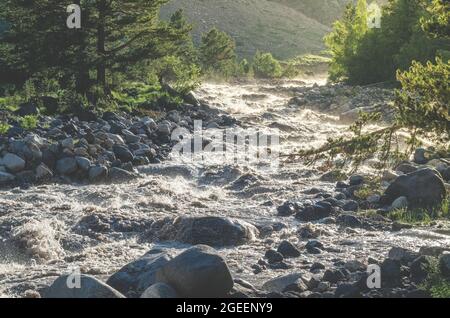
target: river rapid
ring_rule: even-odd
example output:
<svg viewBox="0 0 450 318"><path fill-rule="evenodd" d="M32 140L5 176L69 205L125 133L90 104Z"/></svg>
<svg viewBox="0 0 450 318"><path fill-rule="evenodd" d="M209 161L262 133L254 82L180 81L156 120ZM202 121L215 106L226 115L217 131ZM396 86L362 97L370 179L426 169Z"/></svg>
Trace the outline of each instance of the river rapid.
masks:
<svg viewBox="0 0 450 318"><path fill-rule="evenodd" d="M321 233L320 240L327 249L317 255L302 253L301 257L287 260L290 269L269 269L255 275L253 267L270 247L276 248L281 240L287 240L301 247L307 242L298 235L298 229L305 225L293 218L279 218L276 208L287 200L298 201L314 200L314 196L303 193L312 187L334 194L335 184L318 180L324 171L298 163L281 163L277 169L264 170L253 165L213 162L188 162L175 158L159 164L139 168L141 178L124 184L78 186L74 185L52 184L22 189L18 188L0 191L0 246L0 295L10 297L22 297L27 290L37 290L49 284L58 276L75 268L104 280L123 266L156 246L178 251L188 246L171 242L153 242L142 235L148 225L159 219L181 215L200 215L225 216L244 220L261 228L275 224L277 229L269 235L260 237L245 245L219 249L220 253L225 257L234 277L243 279L258 287L270 278L294 272L309 272L312 263L322 262L327 268L340 261L357 260L367 262L368 257L383 259L391 247L397 246L417 250L423 246L450 246L450 232L436 228L415 228L396 232L380 229L345 228L335 224L313 224ZM195 92L202 101L231 115L240 121L243 128L256 128L267 133L280 132L280 153L321 145L330 137L345 134L348 128L336 116L290 105L289 101L298 87L317 85L325 85L326 79L321 78L301 81L295 80L272 83L267 82L226 84L206 83ZM123 231L108 229L87 233L80 230L79 221L90 214L122 224Z"/></svg>

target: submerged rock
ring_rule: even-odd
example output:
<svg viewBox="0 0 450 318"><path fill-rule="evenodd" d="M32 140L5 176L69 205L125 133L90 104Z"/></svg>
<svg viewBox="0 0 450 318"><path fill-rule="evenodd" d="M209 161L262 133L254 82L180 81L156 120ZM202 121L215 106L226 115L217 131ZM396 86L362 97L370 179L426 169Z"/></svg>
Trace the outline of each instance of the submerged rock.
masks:
<svg viewBox="0 0 450 318"><path fill-rule="evenodd" d="M207 216L205 217L181 217L177 218L171 223L169 223L157 230L156 237L161 240L173 240L193 245L200 244L208 245L213 247L234 246L244 244L253 240L260 234L256 227L244 221L223 217Z"/></svg>
<svg viewBox="0 0 450 318"><path fill-rule="evenodd" d="M300 273L294 273L286 275L277 277L268 281L263 284L262 288L268 291L273 292L282 293L290 291L294 291L301 292L306 291L308 288L304 280L305 280L304 275Z"/></svg>

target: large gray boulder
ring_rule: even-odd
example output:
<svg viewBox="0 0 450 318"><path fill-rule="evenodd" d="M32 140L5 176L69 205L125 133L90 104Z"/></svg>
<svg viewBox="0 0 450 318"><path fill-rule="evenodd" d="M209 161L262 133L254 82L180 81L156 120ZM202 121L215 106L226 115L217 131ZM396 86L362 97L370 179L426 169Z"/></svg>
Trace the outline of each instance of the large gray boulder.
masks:
<svg viewBox="0 0 450 318"><path fill-rule="evenodd" d="M405 175L400 176L392 182L385 192L381 203L390 204L399 197L406 197L408 204L408 208L412 209L419 208L428 208L440 205L446 196L446 189L443 181L440 175L436 170L428 168L424 168Z"/></svg>
<svg viewBox="0 0 450 318"><path fill-rule="evenodd" d="M109 180L116 183L121 182L127 182L135 179L139 176L138 175L132 172L116 167L112 167L109 171L108 176Z"/></svg>
<svg viewBox="0 0 450 318"><path fill-rule="evenodd" d="M180 296L191 298L211 298L224 297L233 287L234 282L226 262L213 248L205 245L199 245L186 250L180 254L165 265L158 271L156 276L158 282L166 283L174 288Z"/></svg>
<svg viewBox="0 0 450 318"><path fill-rule="evenodd" d="M170 223L160 229L157 229L156 238L162 240L172 240L194 245L203 244L215 247L234 246L244 244L255 239L259 233L256 227L244 221L224 217L208 216L203 217L179 217L175 219Z"/></svg>
<svg viewBox="0 0 450 318"><path fill-rule="evenodd" d="M11 153L7 153L0 162L0 164L3 164L9 171L13 172L13 173L22 171L25 167L26 163L22 158L16 155Z"/></svg>
<svg viewBox="0 0 450 318"><path fill-rule="evenodd" d="M54 281L52 285L47 288L44 293L44 298L126 298L121 293L92 276L81 274L80 277L80 286L71 286L72 283L77 282L71 276L67 275L61 276Z"/></svg>
<svg viewBox="0 0 450 318"><path fill-rule="evenodd" d="M156 283L156 272L171 260L171 256L162 250L151 250L140 258L124 266L107 280L107 284L129 297L138 297L149 287Z"/></svg>
<svg viewBox="0 0 450 318"><path fill-rule="evenodd" d="M59 159L56 164L56 169L59 174L64 175L70 175L76 172L78 169L77 161L74 158L70 157Z"/></svg>

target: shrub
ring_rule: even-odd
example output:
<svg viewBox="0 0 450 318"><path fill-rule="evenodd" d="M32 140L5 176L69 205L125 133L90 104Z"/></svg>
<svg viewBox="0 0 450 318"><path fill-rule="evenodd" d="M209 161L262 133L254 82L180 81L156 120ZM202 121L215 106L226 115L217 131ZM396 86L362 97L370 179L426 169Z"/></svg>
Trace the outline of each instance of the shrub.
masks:
<svg viewBox="0 0 450 318"><path fill-rule="evenodd" d="M32 130L36 128L38 124L38 120L37 116L32 115L28 115L18 119L19 122L21 127L26 130Z"/></svg>
<svg viewBox="0 0 450 318"><path fill-rule="evenodd" d="M265 53L257 52L254 57L252 65L255 77L260 78L278 78L282 76L282 68L280 63L273 57L271 53Z"/></svg>

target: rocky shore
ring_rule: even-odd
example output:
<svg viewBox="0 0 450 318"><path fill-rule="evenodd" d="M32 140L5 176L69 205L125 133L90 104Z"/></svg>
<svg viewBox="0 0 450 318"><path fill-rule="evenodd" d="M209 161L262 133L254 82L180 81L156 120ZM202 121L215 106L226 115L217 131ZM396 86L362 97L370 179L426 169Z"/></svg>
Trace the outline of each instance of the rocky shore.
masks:
<svg viewBox="0 0 450 318"><path fill-rule="evenodd" d="M193 132L193 120L202 120L204 127L228 127L236 124L235 120L231 117L205 106L196 106L185 104L178 110L159 113L156 119L146 116L135 116L125 113L106 112L99 116L87 109L78 116L65 115L53 117L39 116L39 121L36 128L29 131L23 130L17 122L11 121L12 125L6 135L0 137L0 187L26 186L51 182L57 182L87 184L105 182L122 182L138 177L135 167L158 163L166 159L176 141L171 140L171 132L180 126ZM22 105L18 112L29 115L38 115L38 109L27 103Z"/></svg>

